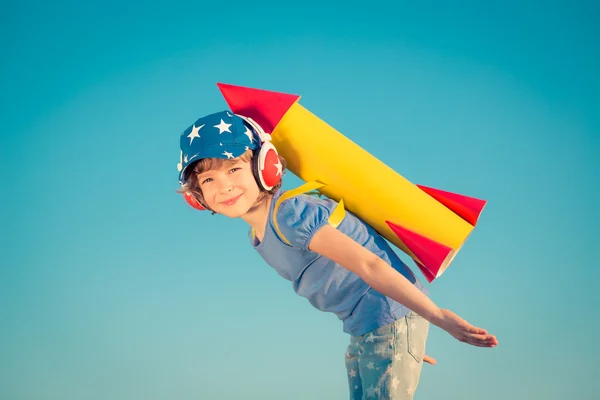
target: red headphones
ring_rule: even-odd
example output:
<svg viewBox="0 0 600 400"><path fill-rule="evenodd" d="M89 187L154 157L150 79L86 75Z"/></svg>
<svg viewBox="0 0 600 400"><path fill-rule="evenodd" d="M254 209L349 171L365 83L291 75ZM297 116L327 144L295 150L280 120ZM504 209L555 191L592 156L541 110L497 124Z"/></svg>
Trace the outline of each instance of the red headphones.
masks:
<svg viewBox="0 0 600 400"><path fill-rule="evenodd" d="M235 114L249 124L253 130L259 137L261 144L254 152L252 162L252 171L255 179L259 187L262 191L269 191L281 181L282 175L282 167L278 153L274 145L270 142L271 138L253 119L237 114ZM198 210L207 210L208 208L201 204L193 194L189 193L184 193L184 198L189 205Z"/></svg>

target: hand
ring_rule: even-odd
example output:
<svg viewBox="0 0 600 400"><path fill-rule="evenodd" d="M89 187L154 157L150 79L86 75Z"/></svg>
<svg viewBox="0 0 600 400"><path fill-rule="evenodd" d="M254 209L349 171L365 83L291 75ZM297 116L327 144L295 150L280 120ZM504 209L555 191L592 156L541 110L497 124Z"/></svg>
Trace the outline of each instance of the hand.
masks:
<svg viewBox="0 0 600 400"><path fill-rule="evenodd" d="M437 363L436 359L433 358L427 355L424 355L423 360L423 361L428 363L434 365Z"/></svg>
<svg viewBox="0 0 600 400"><path fill-rule="evenodd" d="M440 310L440 315L436 320L435 324L446 331L458 340L465 343L481 347L494 347L499 343L495 336L490 334L484 329L476 327L449 310Z"/></svg>

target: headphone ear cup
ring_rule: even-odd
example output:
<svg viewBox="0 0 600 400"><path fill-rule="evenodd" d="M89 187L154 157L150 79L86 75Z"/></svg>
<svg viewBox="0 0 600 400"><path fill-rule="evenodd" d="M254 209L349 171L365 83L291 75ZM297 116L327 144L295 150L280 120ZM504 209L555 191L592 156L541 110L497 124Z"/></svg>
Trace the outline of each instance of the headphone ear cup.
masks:
<svg viewBox="0 0 600 400"><path fill-rule="evenodd" d="M203 211L207 209L190 193L184 193L184 198L189 205L198 210Z"/></svg>
<svg viewBox="0 0 600 400"><path fill-rule="evenodd" d="M269 142L264 142L261 147L255 159L256 176L260 182L259 186L266 191L270 190L281 181L282 167L278 153L275 147Z"/></svg>
<svg viewBox="0 0 600 400"><path fill-rule="evenodd" d="M236 113L236 115L244 120L252 129L257 136L261 144L259 148L254 151L253 164L252 166L255 179L260 189L264 191L269 191L281 181L282 176L282 167L278 153L275 147L270 141L270 135L264 132L261 126L251 118Z"/></svg>

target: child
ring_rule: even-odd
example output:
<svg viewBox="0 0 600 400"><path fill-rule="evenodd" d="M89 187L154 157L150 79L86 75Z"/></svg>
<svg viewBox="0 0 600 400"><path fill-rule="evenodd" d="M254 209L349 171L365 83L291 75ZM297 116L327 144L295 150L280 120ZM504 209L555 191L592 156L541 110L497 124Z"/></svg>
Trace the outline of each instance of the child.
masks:
<svg viewBox="0 0 600 400"><path fill-rule="evenodd" d="M280 189L285 163L260 127L250 119L224 111L200 118L181 135L181 153L179 166L181 191L193 206L233 218L241 218L250 225L250 244L282 277L292 282L294 291L305 298L318 310L334 313L343 323L343 330L351 336L345 358L351 399L412 399L419 380L423 361L428 361L425 348L430 323L440 327L459 340L475 346L490 347L497 345L496 337L470 324L449 310L440 309L426 295L426 290L413 273L392 250L385 240L373 228L331 199L322 199L301 192L317 187L308 183L299 190L285 191Z"/></svg>

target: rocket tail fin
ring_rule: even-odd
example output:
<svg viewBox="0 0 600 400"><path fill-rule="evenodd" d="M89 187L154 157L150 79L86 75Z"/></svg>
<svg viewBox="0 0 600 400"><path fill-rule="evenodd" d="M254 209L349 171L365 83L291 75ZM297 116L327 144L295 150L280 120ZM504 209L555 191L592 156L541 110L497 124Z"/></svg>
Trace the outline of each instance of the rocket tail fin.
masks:
<svg viewBox="0 0 600 400"><path fill-rule="evenodd" d="M452 259L455 253L453 249L417 233L386 220L388 225L409 250L413 254L410 254L429 283L441 275Z"/></svg>
<svg viewBox="0 0 600 400"><path fill-rule="evenodd" d="M421 185L416 185L422 190L434 198L473 226L475 226L482 211L487 201L437 189Z"/></svg>

